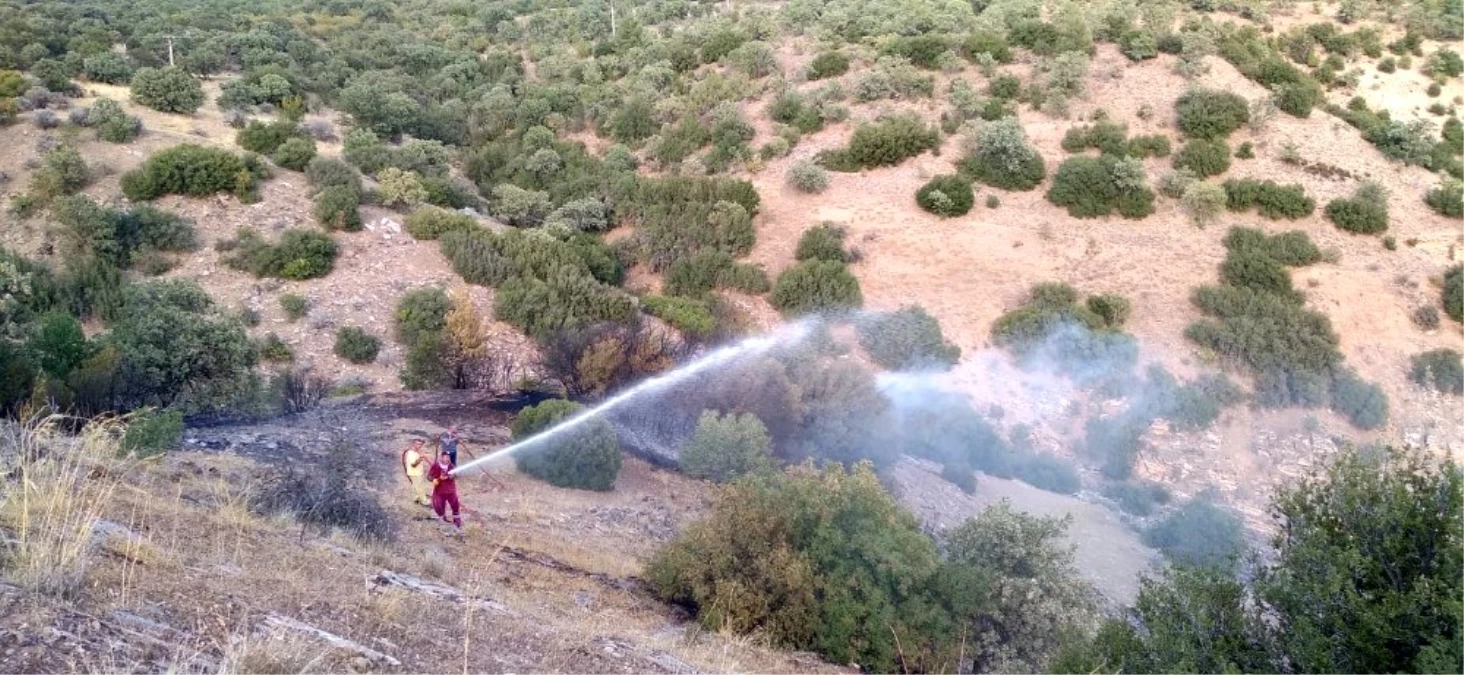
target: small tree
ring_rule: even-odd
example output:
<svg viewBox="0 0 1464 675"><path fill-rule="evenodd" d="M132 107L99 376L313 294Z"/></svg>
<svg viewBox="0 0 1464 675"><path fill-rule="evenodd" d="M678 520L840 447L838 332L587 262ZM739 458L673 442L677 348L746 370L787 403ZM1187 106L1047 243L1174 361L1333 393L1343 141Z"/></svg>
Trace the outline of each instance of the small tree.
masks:
<svg viewBox="0 0 1464 675"><path fill-rule="evenodd" d="M1034 189L1045 177L1045 165L1040 155L1028 142L1020 122L1014 117L1009 117L980 125L968 142L968 156L958 164L962 171L977 181L997 188L1022 191Z"/></svg>
<svg viewBox="0 0 1464 675"><path fill-rule="evenodd" d="M316 149L314 141L307 138L296 137L287 140L280 144L271 155L271 159L281 167L296 171L304 171L316 154Z"/></svg>
<svg viewBox="0 0 1464 675"><path fill-rule="evenodd" d="M169 66L161 69L147 68L140 69L134 74L131 82L132 100L141 105L164 112L191 114L203 105L204 94L200 83L191 75L179 68Z"/></svg>
<svg viewBox="0 0 1464 675"><path fill-rule="evenodd" d="M771 439L766 428L758 418L750 413L721 415L713 410L703 412L695 431L678 455L681 470L688 475L720 482L727 482L739 476L772 468Z"/></svg>
<svg viewBox="0 0 1464 675"><path fill-rule="evenodd" d="M522 410L512 423L512 434L516 442L530 442L514 455L518 470L556 486L610 492L621 467L620 447L613 428L601 417L594 417L539 441L530 441L535 434L554 427L581 411L581 406L565 400L550 400Z"/></svg>
<svg viewBox="0 0 1464 675"><path fill-rule="evenodd" d="M443 289L436 287L426 287L417 289L404 294L398 302L394 318L394 334L398 343L409 346L414 345L426 334L439 333L445 329L447 314L452 308L452 303Z"/></svg>
<svg viewBox="0 0 1464 675"><path fill-rule="evenodd" d="M1249 105L1245 99L1236 94L1225 91L1201 89L1192 89L1184 94L1176 101L1177 125L1181 132L1194 139L1222 139L1249 121Z"/></svg>

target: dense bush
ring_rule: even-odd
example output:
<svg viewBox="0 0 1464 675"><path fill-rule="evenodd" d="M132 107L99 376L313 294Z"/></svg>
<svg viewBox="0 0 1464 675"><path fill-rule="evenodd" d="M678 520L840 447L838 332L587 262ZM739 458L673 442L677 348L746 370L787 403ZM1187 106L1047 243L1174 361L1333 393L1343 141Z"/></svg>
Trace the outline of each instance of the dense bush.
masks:
<svg viewBox="0 0 1464 675"><path fill-rule="evenodd" d="M942 175L934 178L917 190L916 197L917 204L926 211L945 217L966 215L974 204L974 195L971 188L970 178L960 175Z"/></svg>
<svg viewBox="0 0 1464 675"><path fill-rule="evenodd" d="M347 186L335 185L324 189L316 196L313 211L316 221L328 230L359 231L362 227L362 221L359 212L359 193Z"/></svg>
<svg viewBox="0 0 1464 675"><path fill-rule="evenodd" d="M121 106L111 99L99 98L95 104L86 112L87 124L96 129L98 138L111 143L126 143L136 138L142 131L142 121L136 116L129 116L122 110Z"/></svg>
<svg viewBox="0 0 1464 675"><path fill-rule="evenodd" d="M1102 121L1095 124L1070 128L1063 137L1061 146L1066 152L1075 153L1091 148L1097 149L1104 154L1122 155L1127 153L1127 127L1107 121Z"/></svg>
<svg viewBox="0 0 1464 675"><path fill-rule="evenodd" d="M266 155L270 155L286 141L297 138L306 138L304 134L295 123L288 121L279 121L267 123L252 119L247 126L236 133L235 143L245 150Z"/></svg>
<svg viewBox="0 0 1464 675"><path fill-rule="evenodd" d="M270 155L272 161L283 168L296 171L304 171L310 162L316 155L316 149L314 139L297 137L286 140L280 144Z"/></svg>
<svg viewBox="0 0 1464 675"><path fill-rule="evenodd" d="M779 275L769 298L770 303L787 317L826 312L836 312L861 307L863 300L858 281L841 262L814 259L799 262L786 269Z"/></svg>
<svg viewBox="0 0 1464 675"><path fill-rule="evenodd" d="M1335 199L1327 204L1325 211L1326 216L1339 228L1356 234L1379 234L1386 231L1388 226L1387 194L1379 184L1372 182L1364 182L1357 190L1352 197Z"/></svg>
<svg viewBox="0 0 1464 675"><path fill-rule="evenodd" d="M1452 218L1464 218L1464 183L1456 180L1446 179L1442 183L1428 191L1425 196L1425 203L1438 213L1444 216Z"/></svg>
<svg viewBox="0 0 1464 675"><path fill-rule="evenodd" d="M851 256L844 250L844 242L847 232L842 226L829 223L824 223L805 231L801 237L795 250L795 260L802 261L814 259L841 262L851 262Z"/></svg>
<svg viewBox="0 0 1464 675"><path fill-rule="evenodd" d="M945 340L938 321L919 306L909 306L898 310L861 317L857 324L860 343L874 361L885 368L899 370L947 369L960 359L960 349Z"/></svg>
<svg viewBox="0 0 1464 675"><path fill-rule="evenodd" d="M120 269L128 269L147 257L163 252L180 252L196 250L199 239L192 223L174 214L144 205L125 211L117 211L100 206L86 197L77 195L58 199L51 205L51 218L59 226L55 234L62 251L71 261L94 257Z"/></svg>
<svg viewBox="0 0 1464 675"><path fill-rule="evenodd" d="M497 318L542 341L555 333L601 322L625 322L634 316L633 301L623 293L604 285L592 277L556 270L545 279L529 277L512 277L499 286L494 308Z"/></svg>
<svg viewBox="0 0 1464 675"><path fill-rule="evenodd" d="M1212 140L1197 139L1189 141L1174 155L1173 166L1177 169L1188 169L1201 178L1217 175L1225 172L1230 167L1231 151L1223 140L1216 139Z"/></svg>
<svg viewBox="0 0 1464 675"><path fill-rule="evenodd" d="M998 121L982 124L969 141L968 155L959 162L960 170L978 182L1002 189L1023 191L1034 189L1046 177L1044 161L1035 149L1030 146L1020 122L1015 118L1005 118Z"/></svg>
<svg viewBox="0 0 1464 675"><path fill-rule="evenodd" d="M693 340L704 340L712 336L717 327L717 320L709 305L709 301L693 298L666 296L648 296L641 299L641 306L644 311L666 322L682 333L684 337Z"/></svg>
<svg viewBox="0 0 1464 675"><path fill-rule="evenodd" d="M140 168L123 174L121 181L122 192L132 201L147 201L166 194L177 194L189 196L205 196L220 192L231 192L242 198L253 194L255 183L260 170L251 166L237 156L224 150L191 144L180 144L157 152L150 156Z"/></svg>
<svg viewBox="0 0 1464 675"><path fill-rule="evenodd" d="M837 50L820 53L811 60L806 71L807 79L811 81L844 75L848 70L850 63L848 56Z"/></svg>
<svg viewBox="0 0 1464 675"><path fill-rule="evenodd" d="M228 266L262 277L271 277L298 280L317 278L329 274L339 253L338 245L326 234L318 231L298 229L287 230L276 244L270 244L254 231L244 227L240 230L234 243L234 252L223 260Z"/></svg>
<svg viewBox="0 0 1464 675"><path fill-rule="evenodd" d="M345 187L357 193L361 191L361 180L359 174L348 164L341 160L323 156L316 156L310 160L305 169L306 179L315 190L322 190L332 187Z"/></svg>
<svg viewBox="0 0 1464 675"><path fill-rule="evenodd" d="M1190 89L1176 100L1177 126L1186 136L1196 139L1222 139L1249 122L1249 105L1245 99L1236 94L1226 91L1202 89Z"/></svg>
<svg viewBox="0 0 1464 675"><path fill-rule="evenodd" d="M727 482L743 475L769 469L773 466L771 455L771 439L766 428L756 416L747 413L722 415L711 410L703 412L695 431L678 453L679 468L689 476L720 482Z"/></svg>
<svg viewBox="0 0 1464 675"><path fill-rule="evenodd" d="M620 447L613 428L601 417L595 416L545 441L532 442L514 455L519 471L559 487L604 491L612 490L621 465ZM569 401L549 400L522 410L512 423L513 439L517 442L525 441L541 431L551 428L580 412L582 407Z"/></svg>
<svg viewBox="0 0 1464 675"><path fill-rule="evenodd" d="M471 216L429 206L422 206L412 211L405 220L405 229L415 240L437 240L451 232L462 231L466 232L481 229L476 219Z"/></svg>
<svg viewBox="0 0 1464 675"><path fill-rule="evenodd" d="M837 171L853 171L875 167L896 165L909 158L938 147L940 132L928 126L912 113L890 116L856 128L846 148L836 151L827 151L819 155L819 162L824 166Z"/></svg>
<svg viewBox="0 0 1464 675"><path fill-rule="evenodd" d="M1348 369L1341 369L1333 373L1330 391L1330 408L1345 417L1355 426L1362 429L1369 430L1380 428L1387 422L1389 411L1389 403L1386 395L1379 385L1362 380L1356 373Z"/></svg>
<svg viewBox="0 0 1464 675"><path fill-rule="evenodd" d="M1106 325L1103 317L1078 303L1079 293L1066 284L1038 284L1033 287L1022 305L998 318L992 328L992 340L997 346L1011 350L1025 365L1055 369L1078 382L1102 380L1130 370L1137 356L1137 346L1130 337L1118 331L1116 326ZM1117 298L1106 298L1102 303L1117 308Z"/></svg>
<svg viewBox="0 0 1464 675"><path fill-rule="evenodd" d="M1443 278L1442 295L1442 303L1446 314L1456 322L1464 322L1464 265L1456 265L1447 270Z"/></svg>
<svg viewBox="0 0 1464 675"><path fill-rule="evenodd" d="M1237 515L1205 499L1193 499L1146 530L1142 536L1146 544L1160 550L1176 563L1194 566L1229 566L1235 564L1244 547L1243 526Z"/></svg>
<svg viewBox="0 0 1464 675"><path fill-rule="evenodd" d="M1138 161L1119 159L1109 155L1099 157L1077 156L1065 160L1054 176L1053 183L1046 196L1051 203L1065 207L1070 215L1079 218L1089 218L1109 215L1115 211L1127 218L1142 218L1153 213L1154 194L1143 182L1142 166L1135 172L1129 163Z"/></svg>
<svg viewBox="0 0 1464 675"><path fill-rule="evenodd" d="M446 328L447 314L452 308L452 302L440 287L428 287L409 291L398 300L393 322L395 339L400 344L408 346L417 344L424 335L441 332Z"/></svg>
<svg viewBox="0 0 1464 675"><path fill-rule="evenodd" d="M1455 395L1464 394L1464 363L1461 363L1461 353L1455 350L1443 348L1417 354L1410 358L1409 379L1416 384L1438 391Z"/></svg>
<svg viewBox="0 0 1464 675"><path fill-rule="evenodd" d="M205 99L201 84L192 76L181 69L174 67L158 68L141 68L132 76L131 85L132 100L140 105L164 112L191 114L203 105Z"/></svg>
<svg viewBox="0 0 1464 675"><path fill-rule="evenodd" d="M1121 510L1136 516L1145 517L1152 514L1156 506L1168 503L1171 496L1165 487L1156 483L1129 481L1110 483L1103 488L1102 492L1104 496L1116 502Z"/></svg>
<svg viewBox="0 0 1464 675"><path fill-rule="evenodd" d="M78 150L70 145L60 145L42 154L41 165L33 175L27 196L40 206L59 196L75 194L91 182L91 173L85 161Z"/></svg>
<svg viewBox="0 0 1464 675"><path fill-rule="evenodd" d="M333 351L335 355L355 364L364 364L374 362L380 350L380 340L359 327L349 326L340 328L336 333Z"/></svg>
<svg viewBox="0 0 1464 675"><path fill-rule="evenodd" d="M1262 216L1274 219L1297 219L1311 215L1315 208L1315 201L1305 194L1304 188L1300 184L1282 185L1270 180L1260 181L1248 179L1230 179L1223 183L1227 198L1227 208L1232 211L1243 211L1257 206Z"/></svg>
<svg viewBox="0 0 1464 675"><path fill-rule="evenodd" d="M669 295L689 297L701 297L715 288L728 288L754 294L766 293L770 288L766 273L759 267L743 263L738 263L727 253L714 250L703 250L688 258L676 261L666 272L664 282L664 291Z"/></svg>
<svg viewBox="0 0 1464 675"><path fill-rule="evenodd" d="M827 188L830 181L828 173L824 168L813 161L805 159L800 159L790 164L786 174L786 181L797 190L806 193L819 193Z"/></svg>

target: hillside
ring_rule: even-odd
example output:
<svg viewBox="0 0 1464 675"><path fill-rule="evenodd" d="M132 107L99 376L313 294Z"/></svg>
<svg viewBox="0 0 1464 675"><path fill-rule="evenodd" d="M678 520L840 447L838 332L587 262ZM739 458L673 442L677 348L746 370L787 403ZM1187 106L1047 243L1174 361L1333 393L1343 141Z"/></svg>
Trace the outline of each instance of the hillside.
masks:
<svg viewBox="0 0 1464 675"><path fill-rule="evenodd" d="M6 5L0 11L0 458L76 457L96 498L68 514L87 524L56 552L84 570L60 587L6 568L0 600L7 607L0 661L18 671L145 670L438 672L792 672L850 669L1045 669L1071 635L1091 634L1098 621L1079 608L1027 645L989 644L968 656L963 632L887 623L879 636L840 640L698 604L657 568L740 490L799 490L800 470L866 462L941 565L951 565L951 537L1007 504L1022 512L1041 553L1072 546L1072 564L1054 566L1112 617L1139 598L1141 575L1164 574L1189 546L1240 564L1247 583L1278 525L1275 499L1343 458L1411 447L1445 467L1464 460L1464 25L1455 2L795 0L783 3L219 2ZM549 457L537 472L502 461L463 497L471 515L461 540L407 505L398 454L410 437L433 437L452 423L476 451L499 450L591 406L709 357L717 366L653 389L599 421L607 426L538 451ZM310 527L308 509L264 515L256 502L282 467L328 466L394 534L381 542ZM709 436L725 455L701 470L679 464L696 437ZM13 512L0 522L8 546L36 546ZM720 598L745 579L676 581ZM608 476L592 476L586 448L607 448ZM774 467L787 483L724 480ZM941 633L948 639L905 649L900 636ZM15 479L0 483L0 505L26 493Z"/></svg>

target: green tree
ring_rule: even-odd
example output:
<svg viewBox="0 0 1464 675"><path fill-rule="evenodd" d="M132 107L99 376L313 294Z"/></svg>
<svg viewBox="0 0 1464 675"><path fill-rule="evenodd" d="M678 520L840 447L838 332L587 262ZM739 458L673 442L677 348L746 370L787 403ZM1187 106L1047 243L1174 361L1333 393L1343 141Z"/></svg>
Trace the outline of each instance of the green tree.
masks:
<svg viewBox="0 0 1464 675"><path fill-rule="evenodd" d="M149 68L141 68L134 74L131 82L132 100L140 105L164 112L191 114L204 104L204 94L199 81L182 69L170 66L161 69Z"/></svg>
<svg viewBox="0 0 1464 675"><path fill-rule="evenodd" d="M692 436L680 450L679 461L681 470L688 475L724 483L745 474L772 468L771 439L766 428L758 418L750 413L721 415L715 411L704 411Z"/></svg>
<svg viewBox="0 0 1464 675"><path fill-rule="evenodd" d="M924 368L947 369L960 359L960 349L945 340L938 321L919 306L908 306L898 310L868 316L859 321L857 326L860 343L877 364L895 370L916 370Z"/></svg>
<svg viewBox="0 0 1464 675"><path fill-rule="evenodd" d="M1060 539L1071 519L1040 518L1017 512L1004 499L950 532L947 539L948 560L942 571L940 585L967 641L966 653L972 660L973 672L1037 672L1060 643L1061 636L1092 619L1098 596L1077 571L1071 548Z"/></svg>
<svg viewBox="0 0 1464 675"><path fill-rule="evenodd" d="M445 329L447 314L452 308L452 303L443 289L436 287L427 287L411 291L402 296L398 303L394 319L395 339L402 345L416 345L425 334L440 333Z"/></svg>
<svg viewBox="0 0 1464 675"><path fill-rule="evenodd" d="M89 346L80 324L73 316L62 312L54 311L46 314L41 319L35 333L27 343L27 348L34 356L34 361L48 375L57 379L63 379L89 355Z"/></svg>
<svg viewBox="0 0 1464 675"><path fill-rule="evenodd" d="M254 348L240 324L219 314L206 293L193 282L169 280L147 282L130 286L126 290L121 315L113 325L107 340L120 349L126 364L126 393L132 403L169 405L192 387L214 382L232 382L246 380L256 358Z"/></svg>

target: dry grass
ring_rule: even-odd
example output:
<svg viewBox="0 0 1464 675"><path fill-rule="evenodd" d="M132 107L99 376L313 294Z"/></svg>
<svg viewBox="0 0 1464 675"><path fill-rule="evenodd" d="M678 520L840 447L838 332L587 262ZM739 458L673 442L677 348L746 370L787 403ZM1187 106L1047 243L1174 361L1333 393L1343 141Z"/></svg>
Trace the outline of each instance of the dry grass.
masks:
<svg viewBox="0 0 1464 675"><path fill-rule="evenodd" d="M0 486L0 522L13 537L3 563L8 576L23 586L47 594L72 598L82 587L91 561L98 525L121 480L116 449L117 423L109 420L88 423L75 439L62 439L57 429L63 421L59 416L48 416L9 426L0 442L0 456L5 458L7 473L19 477ZM104 539L104 547L123 547L123 552L141 556L141 544L117 543L110 533Z"/></svg>
<svg viewBox="0 0 1464 675"><path fill-rule="evenodd" d="M270 675L291 675L325 670L322 666L326 654L317 643L292 635L272 633L243 635L226 647L220 667L221 675L235 674Z"/></svg>

